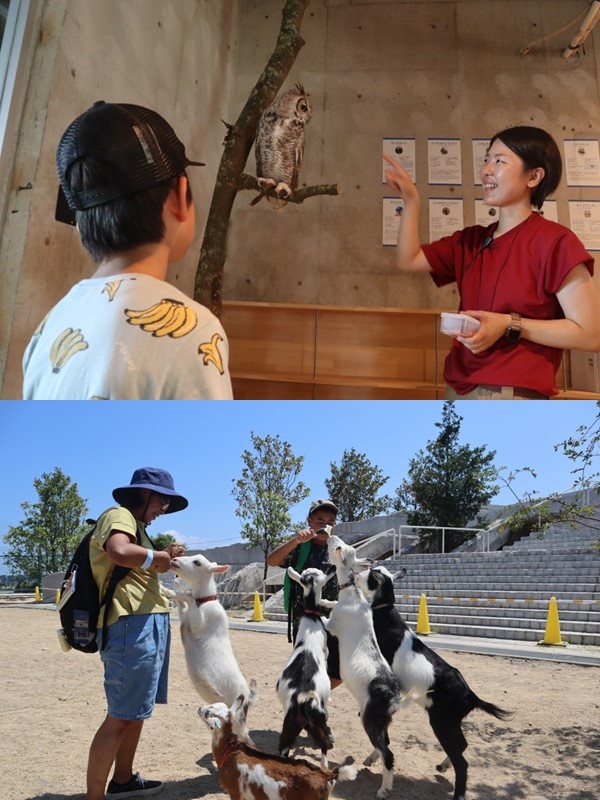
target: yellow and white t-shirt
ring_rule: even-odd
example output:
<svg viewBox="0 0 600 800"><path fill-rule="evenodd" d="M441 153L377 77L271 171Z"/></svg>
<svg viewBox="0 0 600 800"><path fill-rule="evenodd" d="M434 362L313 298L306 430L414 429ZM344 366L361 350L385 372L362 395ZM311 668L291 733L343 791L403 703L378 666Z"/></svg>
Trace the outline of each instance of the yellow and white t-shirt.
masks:
<svg viewBox="0 0 600 800"><path fill-rule="evenodd" d="M93 278L80 282L48 313L35 332L25 351L23 359L23 398L36 400L121 399L232 399L232 390L228 367L228 341L220 322L210 310L190 298L170 284L147 275L132 274Z"/></svg>

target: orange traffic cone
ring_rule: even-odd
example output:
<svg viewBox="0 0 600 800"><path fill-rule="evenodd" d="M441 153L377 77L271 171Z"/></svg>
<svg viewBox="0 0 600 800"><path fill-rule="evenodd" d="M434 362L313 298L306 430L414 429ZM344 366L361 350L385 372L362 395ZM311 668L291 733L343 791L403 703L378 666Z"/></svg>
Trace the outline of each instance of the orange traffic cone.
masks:
<svg viewBox="0 0 600 800"><path fill-rule="evenodd" d="M416 633L420 635L427 635L431 634L429 622L426 598L425 594L421 594L419 608Z"/></svg>

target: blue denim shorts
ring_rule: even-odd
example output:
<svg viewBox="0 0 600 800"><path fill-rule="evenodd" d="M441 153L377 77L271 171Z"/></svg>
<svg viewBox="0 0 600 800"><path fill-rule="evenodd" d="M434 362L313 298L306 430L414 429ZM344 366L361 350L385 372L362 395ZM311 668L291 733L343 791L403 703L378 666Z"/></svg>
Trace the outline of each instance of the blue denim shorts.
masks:
<svg viewBox="0 0 600 800"><path fill-rule="evenodd" d="M156 703L162 704L167 702L167 697L170 637L169 613L164 613L122 616L108 628L106 648L100 653L104 668L104 686L108 707L108 714L113 718L127 720L142 720L150 717Z"/></svg>

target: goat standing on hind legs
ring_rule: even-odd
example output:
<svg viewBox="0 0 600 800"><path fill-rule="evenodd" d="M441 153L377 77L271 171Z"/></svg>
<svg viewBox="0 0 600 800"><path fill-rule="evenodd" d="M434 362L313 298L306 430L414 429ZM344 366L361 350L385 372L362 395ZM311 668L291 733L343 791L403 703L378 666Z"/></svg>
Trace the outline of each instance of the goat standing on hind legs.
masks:
<svg viewBox="0 0 600 800"><path fill-rule="evenodd" d="M447 756L437 768L438 772L445 772L451 764L455 772L454 800L465 800L467 780L468 763L463 754L467 747L467 742L462 729L462 721L473 709L480 709L500 720L510 717L511 713L479 698L471 689L460 672L422 642L407 625L395 605L393 579L404 576L405 570L392 576L386 568L377 566L357 576L357 581L365 593L370 598L375 634L383 656L390 665L400 681L403 691L416 691L415 698L427 711L432 729Z"/></svg>
<svg viewBox="0 0 600 800"><path fill-rule="evenodd" d="M376 796L384 799L392 788L394 756L389 747L388 729L393 715L403 703L400 682L382 656L375 638L371 609L362 592L356 584L354 571L357 566L371 566L371 559L357 559L355 550L336 536L331 536L329 543L329 559L335 566L340 589L338 602L326 604L332 609L329 619L324 621L327 630L339 639L341 678L358 702L362 724L374 749L364 762L368 766L375 763L380 756L383 763L383 779Z"/></svg>
<svg viewBox="0 0 600 800"><path fill-rule="evenodd" d="M241 672L231 645L227 614L217 598L215 574L229 571L229 566L217 564L199 554L192 556L185 556L172 559L171 568L191 589L187 592L178 592L162 587L165 594L179 606L180 630L189 677L203 700L207 702L223 702L230 704L242 693L251 704L258 699L255 682L251 681L250 689Z"/></svg>
<svg viewBox="0 0 600 800"><path fill-rule="evenodd" d="M321 767L328 767L327 752L332 746L333 740L327 721L328 717L327 706L331 690L327 667L327 637L321 613L321 589L334 574L327 575L317 568L308 568L300 574L290 566L287 575L301 586L304 594L304 610L300 620L294 649L276 685L277 693L285 712L284 721L278 748L281 755L286 756L302 730L306 729L321 749Z"/></svg>

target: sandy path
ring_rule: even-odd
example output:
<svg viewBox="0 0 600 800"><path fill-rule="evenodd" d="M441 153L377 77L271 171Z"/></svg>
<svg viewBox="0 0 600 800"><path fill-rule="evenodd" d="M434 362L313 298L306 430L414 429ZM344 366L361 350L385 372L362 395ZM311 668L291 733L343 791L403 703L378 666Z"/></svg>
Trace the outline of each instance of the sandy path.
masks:
<svg viewBox="0 0 600 800"><path fill-rule="evenodd" d="M600 672L599 668L447 652L443 656L462 671L474 690L485 699L517 712L510 721L502 723L480 712L474 712L464 727L470 746L466 754L470 762L469 799L478 800L598 800L600 796ZM43 607L0 607L0 624L2 632L0 730L0 800L59 800L83 798L87 752L92 736L105 714L101 664L96 656L62 652L55 637L59 615ZM211 758L208 732L196 717L199 700L192 689L186 672L177 621L174 617L169 705L159 706L144 728L136 766L144 776L166 781L161 800L225 799ZM434 773L441 754L422 710L413 706L397 714L390 729L392 748L396 756L396 776L391 797L406 800L444 800L451 797L451 779ZM262 699L251 711L249 721L254 739L266 750L276 749L282 715L274 690L275 681L288 656L290 647L284 635L232 630L232 644L245 675L256 678ZM333 692L330 708L330 724L337 743L330 753L331 763L340 763L350 754L359 765L371 749L357 717L355 702L343 686ZM361 768L355 783L338 783L333 796L350 799L374 798L381 781L380 767ZM317 752L307 745L305 753L312 756Z"/></svg>

